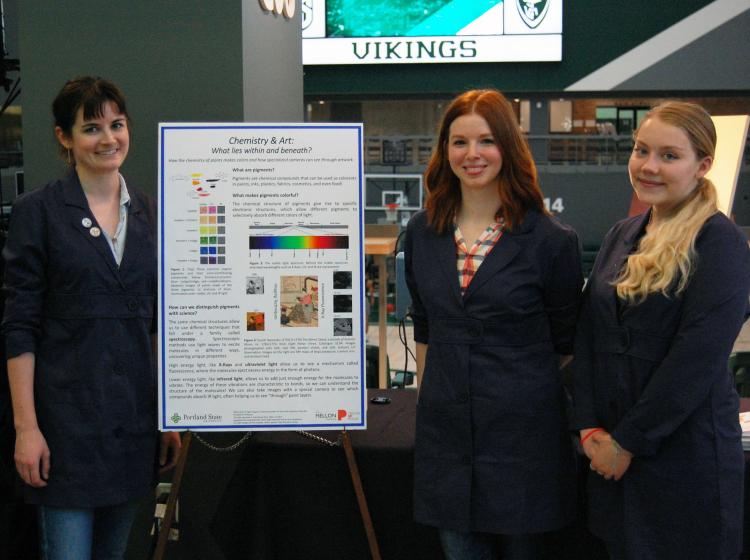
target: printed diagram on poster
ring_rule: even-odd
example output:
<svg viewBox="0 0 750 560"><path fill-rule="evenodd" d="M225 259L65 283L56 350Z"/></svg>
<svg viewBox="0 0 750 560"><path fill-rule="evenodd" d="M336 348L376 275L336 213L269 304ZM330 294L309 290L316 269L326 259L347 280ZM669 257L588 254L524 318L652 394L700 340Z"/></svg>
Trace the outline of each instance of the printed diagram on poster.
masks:
<svg viewBox="0 0 750 560"><path fill-rule="evenodd" d="M161 430L236 430L365 429L366 419L363 276L362 131L361 124L247 124L166 123L159 126L159 425Z"/></svg>

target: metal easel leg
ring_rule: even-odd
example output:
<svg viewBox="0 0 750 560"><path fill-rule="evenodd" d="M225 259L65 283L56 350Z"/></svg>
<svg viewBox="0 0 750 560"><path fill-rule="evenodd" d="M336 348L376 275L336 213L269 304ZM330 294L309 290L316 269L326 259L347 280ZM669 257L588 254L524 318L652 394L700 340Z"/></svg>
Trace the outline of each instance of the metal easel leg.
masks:
<svg viewBox="0 0 750 560"><path fill-rule="evenodd" d="M373 560L381 560L380 552L374 528L359 474L358 467L349 436L347 430L342 430L342 442L359 507L366 533L371 554Z"/></svg>
<svg viewBox="0 0 750 560"><path fill-rule="evenodd" d="M164 517L161 529L158 534L157 545L153 556L153 560L162 560L164 556L179 494L181 483L187 460L189 448L192 438L192 433L188 431L182 438L182 443L180 455L177 463L175 467L171 490L168 498Z"/></svg>

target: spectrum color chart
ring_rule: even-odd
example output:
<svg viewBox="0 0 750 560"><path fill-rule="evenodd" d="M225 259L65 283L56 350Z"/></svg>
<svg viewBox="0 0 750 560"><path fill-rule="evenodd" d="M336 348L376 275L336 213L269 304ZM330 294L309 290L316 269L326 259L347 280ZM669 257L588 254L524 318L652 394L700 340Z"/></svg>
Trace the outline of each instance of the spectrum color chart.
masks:
<svg viewBox="0 0 750 560"><path fill-rule="evenodd" d="M199 228L200 236L200 264L209 265L221 265L226 264L226 214L224 205L216 204L201 204L199 208L199 216L200 224Z"/></svg>
<svg viewBox="0 0 750 560"><path fill-rule="evenodd" d="M349 249L349 238L345 235L293 235L281 236L259 235L259 236L249 236L249 249L295 250L336 249Z"/></svg>

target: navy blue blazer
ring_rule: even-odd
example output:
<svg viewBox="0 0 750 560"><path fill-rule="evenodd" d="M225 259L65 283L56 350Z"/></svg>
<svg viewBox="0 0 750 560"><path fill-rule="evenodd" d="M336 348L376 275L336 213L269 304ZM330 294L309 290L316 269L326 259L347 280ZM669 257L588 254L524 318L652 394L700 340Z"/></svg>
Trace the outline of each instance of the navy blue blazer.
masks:
<svg viewBox="0 0 750 560"><path fill-rule="evenodd" d="M582 281L577 234L549 217L530 210L518 228L505 233L484 260L463 297L460 292L456 248L452 230L439 235L428 225L424 211L416 214L408 223L405 248L406 275L412 298L415 341L428 344L424 376L420 383L415 440L415 519L422 523L452 530L511 534L550 531L568 524L575 514L575 460L567 428L564 396L557 354L571 354Z"/></svg>
<svg viewBox="0 0 750 560"><path fill-rule="evenodd" d="M619 222L607 233L586 288L573 360L575 428L604 427L635 458L619 483L589 473L589 520L592 530L630 559L738 558L741 550L744 463L738 421L738 397L727 364L734 341L748 313L748 295L750 288L750 252L745 236L720 212L705 223L696 241L697 263L685 291L678 295L652 294L635 306L617 301L614 283L628 255L636 249L649 218L649 213Z"/></svg>
<svg viewBox="0 0 750 560"><path fill-rule="evenodd" d="M4 250L6 306L2 324L8 358L28 352L35 353L34 397L38 421L51 452L51 470L47 487L39 489L26 487L29 502L64 507L95 507L117 504L143 495L152 490L157 439L156 422L156 378L151 347L157 284L156 215L154 202L129 186L131 200L124 254L119 268L103 235L93 237L83 221L87 218L97 225L74 169L66 177L19 197L13 206L7 243Z"/></svg>

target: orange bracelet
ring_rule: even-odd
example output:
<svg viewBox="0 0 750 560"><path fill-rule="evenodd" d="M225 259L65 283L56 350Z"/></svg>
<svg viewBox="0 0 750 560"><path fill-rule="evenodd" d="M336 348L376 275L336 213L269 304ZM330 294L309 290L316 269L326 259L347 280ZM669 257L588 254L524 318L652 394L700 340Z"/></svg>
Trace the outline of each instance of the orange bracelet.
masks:
<svg viewBox="0 0 750 560"><path fill-rule="evenodd" d="M594 428L580 440L581 445L591 436L595 433L600 431L604 431L603 428Z"/></svg>

